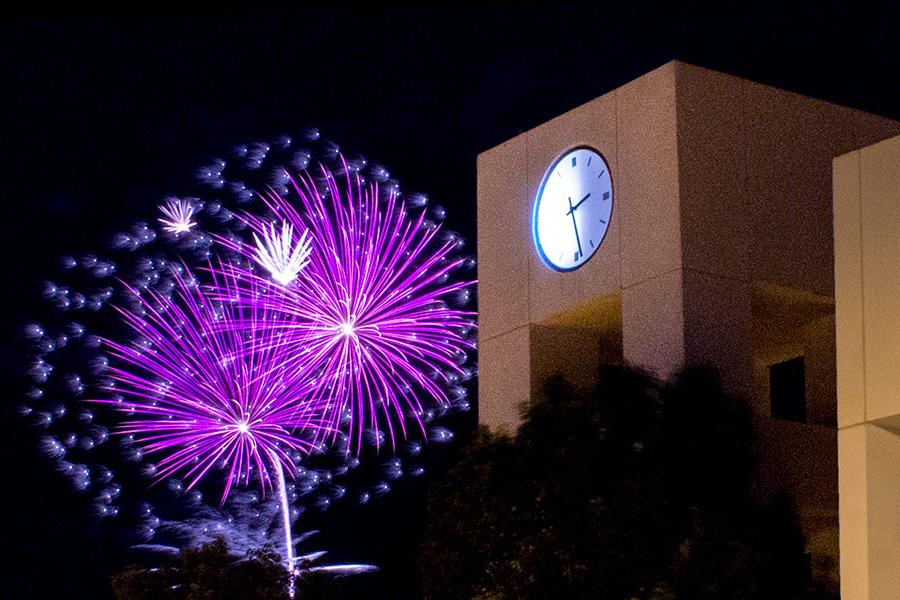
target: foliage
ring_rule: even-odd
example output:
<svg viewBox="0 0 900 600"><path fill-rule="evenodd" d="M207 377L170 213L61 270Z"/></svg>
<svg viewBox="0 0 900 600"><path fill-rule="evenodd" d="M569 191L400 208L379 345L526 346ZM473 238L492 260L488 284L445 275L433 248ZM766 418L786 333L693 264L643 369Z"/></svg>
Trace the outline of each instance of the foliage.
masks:
<svg viewBox="0 0 900 600"><path fill-rule="evenodd" d="M282 600L288 598L289 577L278 553L270 546L250 551L244 559L230 555L225 542L220 539L198 547L184 549L172 563L159 567L149 568L130 566L112 577L112 587L117 600L154 600L163 599L186 600L236 600L250 598L257 600ZM327 576L310 574L297 582L296 600L326 600L337 597L335 584Z"/></svg>
<svg viewBox="0 0 900 600"><path fill-rule="evenodd" d="M516 436L481 430L445 482L431 491L425 545L419 561L425 595L429 600L550 598L747 599L812 598L803 541L790 500L784 496L770 506L762 505L752 494L754 466L752 429L746 407L723 393L714 374L691 370L665 385L629 368L607 367L600 372L600 384L593 395L577 394L559 379L548 384L546 397L524 407L522 424Z"/></svg>

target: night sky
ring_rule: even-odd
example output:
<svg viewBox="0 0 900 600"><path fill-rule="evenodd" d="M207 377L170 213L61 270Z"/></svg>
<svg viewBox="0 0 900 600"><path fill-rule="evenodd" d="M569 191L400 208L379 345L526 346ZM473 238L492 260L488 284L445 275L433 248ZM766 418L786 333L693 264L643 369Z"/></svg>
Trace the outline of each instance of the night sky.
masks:
<svg viewBox="0 0 900 600"><path fill-rule="evenodd" d="M0 201L3 207L0 262L6 271L0 296L6 305L3 338L2 487L4 559L0 560L0 595L11 598L65 596L104 598L109 557L97 543L83 501L34 449L35 434L13 415L25 383L20 375L20 330L42 279L53 276L60 254L102 248L110 235L136 218L151 219L162 196L181 193L191 185L194 168L236 143L271 138L312 124L345 149L386 165L407 191L423 191L448 208L448 224L466 237L475 253L476 154L676 58L840 104L899 119L900 9L877 15L815 2L801 2L797 8L749 3L743 13L698 13L647 7L623 10L593 2L573 6L351 10L259 14L231 12L172 16L6 18L0 24ZM369 597L416 598L413 556L421 534L423 483L348 518L348 526L331 531L359 555L377 556L385 568Z"/></svg>

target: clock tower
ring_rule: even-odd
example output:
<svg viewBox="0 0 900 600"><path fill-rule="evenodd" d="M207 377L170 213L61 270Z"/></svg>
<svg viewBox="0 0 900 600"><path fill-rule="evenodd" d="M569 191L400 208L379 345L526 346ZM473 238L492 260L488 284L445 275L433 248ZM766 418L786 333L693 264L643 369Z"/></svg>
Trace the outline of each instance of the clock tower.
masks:
<svg viewBox="0 0 900 600"><path fill-rule="evenodd" d="M761 469L762 493L784 486L794 493L813 558L837 555L837 460L835 386L834 251L832 227L832 158L900 133L900 123L678 62L671 62L625 85L478 155L479 371L479 421L491 427L515 430L520 404L540 395L546 378L558 374L584 389L594 384L601 363L628 363L664 378L686 365L716 367L727 390L749 400L758 434L760 461L777 467Z"/></svg>

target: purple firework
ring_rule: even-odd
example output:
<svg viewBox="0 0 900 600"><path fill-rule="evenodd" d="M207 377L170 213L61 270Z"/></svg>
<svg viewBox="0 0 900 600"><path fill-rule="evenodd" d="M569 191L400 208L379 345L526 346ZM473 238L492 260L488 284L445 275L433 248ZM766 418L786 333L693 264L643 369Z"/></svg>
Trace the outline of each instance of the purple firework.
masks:
<svg viewBox="0 0 900 600"><path fill-rule="evenodd" d="M136 308L118 310L136 338L125 344L109 339L104 340L111 356L119 359L108 369L113 382L106 390L116 395L116 399L97 402L108 403L128 415L118 431L133 435L149 455L160 455L156 478L179 474L187 478L189 490L213 467L221 467L227 472L222 501L235 483L248 483L255 469L264 490L279 482L281 469L293 472L292 451L307 453L314 448L307 434L321 427L321 411L307 382L292 366L286 346L278 342L279 329L272 326L283 316L259 304L246 306L239 302L220 302L211 296L233 295L236 283L226 276L217 276L209 287L200 287L190 272L173 273L174 289L171 296L149 289L140 294L129 286L137 301Z"/></svg>
<svg viewBox="0 0 900 600"><path fill-rule="evenodd" d="M295 556L291 522L303 511L294 502L325 509L348 492L333 479L356 467L362 441L378 446L408 434L409 424L435 442L447 442L453 434L433 422L449 409L468 410L463 383L475 373L463 364L470 349L473 314L448 306L464 304L472 282L450 282L451 270L474 261L457 257L462 239L427 220L424 196L400 197L397 184L381 169L360 158L348 163L335 146L310 129L297 145L288 137L236 147L230 160L216 160L196 172L201 184L210 189L196 197L168 197L159 208L161 217L152 223L140 222L113 237L110 256L63 257L61 281L45 284L48 326L34 323L25 328L34 352L29 371L33 385L21 410L42 431L41 446L79 491L95 493L98 515L139 518L141 539L148 542L166 522L158 542L197 539L191 528L210 529L206 524L179 516L178 510L212 510L213 531L233 530L237 540L256 527L265 539L275 528L269 513L251 509L233 517L229 511L251 492L233 489L253 483L278 493L250 504L279 507L287 563L296 575L303 559ZM137 467L167 484L150 490L119 485L119 470L127 480L145 455L158 462ZM220 508L205 507L199 484L214 471L225 473ZM421 466L405 466L396 452L380 476L389 480L422 474ZM361 504L386 493L391 485L382 480L356 497ZM423 447L410 431L407 453L415 462ZM162 520L143 497L160 502ZM433 209L428 215L441 221L443 209ZM109 319L108 307L116 306L117 318ZM106 424L121 434L110 438Z"/></svg>
<svg viewBox="0 0 900 600"><path fill-rule="evenodd" d="M319 182L307 171L292 175L284 169L281 179L300 201L295 205L272 187L263 197L274 216L274 222L248 213L242 217L254 233L255 246L222 238L218 240L267 272L227 265L223 272L251 285L241 285L241 298L268 311L285 314L285 318L267 321L282 334L277 343L294 359L290 366L298 376L313 377L310 402L328 407L323 431L333 434L349 414L348 450L360 450L364 429L374 430L376 446L385 428L392 442L406 434L408 417L422 430L423 407L434 402L445 406L451 401L444 387L462 371L460 365L474 345L466 336L473 327L473 313L452 308L448 303L467 298L472 281L450 281L450 273L466 262L453 256L463 241L427 220L424 211L412 217L394 186L380 189L377 183L367 184L342 158L343 176L338 180L325 165L319 165Z"/></svg>

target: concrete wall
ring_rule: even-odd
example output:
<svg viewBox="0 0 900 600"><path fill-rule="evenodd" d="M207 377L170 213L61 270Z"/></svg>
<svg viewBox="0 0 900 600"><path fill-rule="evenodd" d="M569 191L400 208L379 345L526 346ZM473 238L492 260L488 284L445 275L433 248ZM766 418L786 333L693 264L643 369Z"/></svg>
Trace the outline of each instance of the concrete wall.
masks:
<svg viewBox="0 0 900 600"><path fill-rule="evenodd" d="M612 294L620 299L620 346L623 359L664 377L687 363L717 366L729 391L753 398L760 415L766 413L768 397L755 396L762 388L753 384L760 357L754 353L753 332L761 326L752 308L754 287L761 283L790 289L828 303L833 296L833 252L831 218L831 161L835 156L900 131L899 123L674 61L485 152L478 156L478 235L480 340L479 399L481 423L512 428L519 422L516 407L554 366L542 364L544 352L532 356L532 329L549 325L561 315ZM607 158L613 178L614 207L606 240L593 258L573 273L547 269L532 247L531 224L533 199L547 166L567 149L580 144L594 146ZM807 353L811 388L817 390L819 422L834 424L833 336L826 330L816 342L797 346ZM508 385L509 371L531 365L517 376L517 385ZM576 326L595 328L589 321ZM516 355L524 347L529 357ZM596 365L582 364L589 373Z"/></svg>
<svg viewBox="0 0 900 600"><path fill-rule="evenodd" d="M864 426L900 412L900 369L896 368L900 320L887 318L900 313L900 284L880 274L900 265L900 217L861 200L886 194L892 159L866 149L856 159L835 162L835 195L846 199L832 211L832 158L900 131L896 122L688 65L673 62L478 156L478 235L480 332L479 419L490 427L516 428L521 404L541 393L546 379L560 373L582 388L592 384L598 363L625 361L665 377L687 363L718 367L728 389L751 400L762 462L760 492L766 495L785 487L794 495L819 575L832 573L837 545L837 443L834 427ZM546 167L568 148L588 144L605 155L613 177L615 203L607 236L595 257L573 273L548 270L533 249L531 231L532 203ZM769 411L768 366L802 354L807 366L807 425L772 420ZM891 454L883 430L855 438L869 461ZM834 317L835 272L844 285L841 299L850 317ZM841 379L835 382L835 327L843 339ZM844 228L835 240L832 217ZM865 538L870 546L880 539L874 533ZM867 493L864 504L868 507L877 495ZM836 408L835 389L845 398ZM862 320L872 311L885 317Z"/></svg>
<svg viewBox="0 0 900 600"><path fill-rule="evenodd" d="M676 62L677 120L681 243L685 276L686 359L690 363L708 363L719 368L729 390L755 399L759 414L767 412L768 397L754 397L752 336L760 318L751 308L755 289L780 289L768 295L772 310L808 312L808 304L830 303L834 293L831 194L831 160L836 156L900 132L900 123L694 66ZM806 354L811 387L833 390L833 333L826 332L823 339L797 346L800 354ZM818 422L834 423L834 394L826 399L831 416Z"/></svg>
<svg viewBox="0 0 900 600"><path fill-rule="evenodd" d="M598 363L626 361L664 377L686 364L718 367L727 390L750 399L760 446L762 495L786 488L794 496L819 576L835 576L838 519L835 427L879 427L879 419L900 413L900 282L893 274L900 272L900 197L896 158L885 150L867 149L834 162L835 207L832 211L832 161L834 157L900 133L900 123L674 61L478 156L479 366L479 420L488 427L516 429L520 405L541 392L546 379L560 373L581 388L593 384ZM532 246L531 222L534 197L547 167L566 150L584 143L604 154L613 177L614 205L607 236L594 257L574 272L547 269ZM803 355L806 365L808 424L783 423L770 417L768 367L776 362ZM842 456L855 457L900 493L900 474L875 463L892 457L892 439L881 429L841 440ZM866 533L864 556L900 527ZM850 486L848 500L871 509L879 494L872 490L856 501ZM835 327L842 342L835 383ZM834 316L835 276L842 315ZM896 148L896 141L872 148ZM835 389L843 399L836 409Z"/></svg>
<svg viewBox="0 0 900 600"><path fill-rule="evenodd" d="M794 496L818 580L837 579L838 531L835 348L833 306L832 158L900 131L900 123L689 65L676 65L682 248L685 280L702 282L695 291L685 286L684 305L687 362L712 364L721 371L726 387L752 401L760 462L760 494L770 496L785 488ZM769 366L797 356L806 358L807 425L778 421L770 416Z"/></svg>
<svg viewBox="0 0 900 600"><path fill-rule="evenodd" d="M840 515L841 585L843 600L885 600L900 597L900 432L900 272L900 136L836 158L833 164L834 190L835 287L836 314Z"/></svg>
<svg viewBox="0 0 900 600"><path fill-rule="evenodd" d="M671 63L478 156L479 355L479 399L479 420L494 428L514 429L518 422L518 404L528 399L529 389L541 390L544 376L558 371L558 357L545 352L547 340L567 334L550 332L561 316L603 297L617 297L619 321L608 338L618 360L606 348L591 352L595 363L578 365L588 386L599 361L619 362L622 356L639 364L662 365L663 371L677 368L683 361L680 260L675 92L675 63ZM580 144L592 145L605 156L613 177L615 203L607 235L596 255L574 274L547 270L533 249L531 231L532 203L547 166L567 149ZM591 330L610 329L603 316L595 318L590 310L577 326Z"/></svg>

